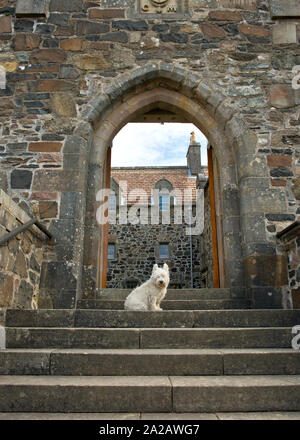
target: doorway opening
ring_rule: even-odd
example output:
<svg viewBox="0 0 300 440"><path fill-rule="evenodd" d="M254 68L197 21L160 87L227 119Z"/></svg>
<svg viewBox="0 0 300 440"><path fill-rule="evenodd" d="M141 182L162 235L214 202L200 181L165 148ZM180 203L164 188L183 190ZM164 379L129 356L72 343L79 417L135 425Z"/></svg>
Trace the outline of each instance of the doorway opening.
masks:
<svg viewBox="0 0 300 440"><path fill-rule="evenodd" d="M189 76L186 71L186 80L182 80L182 69L173 68L171 78L169 68L162 63L159 68L154 64L135 70L134 77L123 74L121 89L120 82L108 89L109 96L100 94L87 109L86 116L93 124L91 132L93 133L88 163L86 209L82 283L84 292L91 292L95 289L107 286L107 256L109 232L108 223L102 223L103 215L99 222L98 214L105 202L97 196L104 190L110 192L111 168L111 148L114 139L123 127L130 123L152 122L193 123L206 137L210 142L208 158L211 162L209 181L210 194L214 197L214 203L210 203L212 224L211 229L214 233L211 239L214 287L231 288L234 295L242 296L246 294L245 283L245 259L243 255L245 236L243 228L245 218L241 218L240 181L241 170L237 166L237 155L243 150L238 148L242 141L237 137L235 120L231 121L234 110L208 87L202 87L201 78L196 75ZM158 243L164 244L168 242L165 237L159 237ZM204 181L198 178L199 188L205 188ZM190 167L198 162L191 160ZM156 113L160 119L153 120ZM211 98L207 98L207 92L211 93Z"/></svg>
<svg viewBox="0 0 300 440"><path fill-rule="evenodd" d="M106 168L106 182L110 191L108 203L109 213L109 223L104 230L103 253L101 272L101 288L132 288L149 278L154 264L168 263L171 275L169 288L177 289L188 288L220 287L215 210L214 188L210 181L213 177L212 157L207 139L200 130L189 122L161 122L162 115L152 111L150 115L145 116L136 122L129 123L123 127L115 137L107 153Z"/></svg>

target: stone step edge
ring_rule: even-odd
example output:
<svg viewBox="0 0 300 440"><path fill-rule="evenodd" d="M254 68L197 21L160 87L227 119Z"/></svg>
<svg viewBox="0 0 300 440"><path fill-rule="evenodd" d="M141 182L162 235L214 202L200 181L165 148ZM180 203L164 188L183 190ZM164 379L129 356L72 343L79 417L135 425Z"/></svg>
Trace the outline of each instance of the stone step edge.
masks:
<svg viewBox="0 0 300 440"><path fill-rule="evenodd" d="M162 328L153 329L145 328L54 328L37 327L33 328L21 327L7 328L6 347L11 348L34 348L38 349L57 348L115 348L119 349L160 348L166 349L173 348L213 348L291 348L292 335L290 327L282 327L272 328L268 327L246 328ZM88 342L82 339L82 335L89 338Z"/></svg>
<svg viewBox="0 0 300 440"><path fill-rule="evenodd" d="M258 375L254 379L252 375L246 375L239 377L234 375L222 376L201 375L197 376L162 375L160 376L147 376L148 382L160 382L165 381L165 386L171 388L175 383L175 379L180 381L180 386L186 386L185 381L188 385L192 384L205 387L215 386L220 384L228 386L237 385L237 386L246 385L250 387L266 384L265 386L273 386L277 384L279 386L285 382L289 386L300 385L300 375ZM85 376L81 375L71 376L66 376L62 375L58 376L14 375L0 375L0 386L10 384L17 386L27 385L30 386L43 386L44 383L52 385L59 384L64 385L74 384L80 386L87 384L98 386L101 381L105 384L111 380L111 383L118 383L122 386L132 386L141 387L145 386L143 382L144 376L139 375L131 376ZM136 379L141 379L141 383L135 382Z"/></svg>
<svg viewBox="0 0 300 440"><path fill-rule="evenodd" d="M0 412L0 420L98 420L118 420L122 421L127 420L160 420L158 421L167 420L199 420L270 420L300 420L300 411L265 411L263 412L232 412L190 413L161 413L157 412L149 413L142 413L138 412L134 413L104 413L85 413L81 412L75 413L56 413L20 412L16 413L8 412Z"/></svg>
<svg viewBox="0 0 300 440"><path fill-rule="evenodd" d="M164 299L161 303L161 304L172 303L183 303L181 304L188 303L197 303L201 304L202 303L204 304L217 303L221 304L226 303L251 303L251 300L247 299L243 299L232 298L228 299L175 299ZM106 298L100 299L96 298L98 299L88 299L78 300L77 303L83 303L87 302L87 303L91 302L96 303L103 303L107 302L116 303L124 303L126 299L114 299Z"/></svg>
<svg viewBox="0 0 300 440"><path fill-rule="evenodd" d="M277 376L264 375L260 376L171 376L70 376L0 376L0 411L11 410L19 411L62 412L82 412L83 408L87 412L114 412L118 411L127 412L173 412L182 413L186 412L257 411L300 411L300 375L290 376L283 375ZM89 397L88 401L78 398L86 394L89 389ZM16 392L19 398L16 401ZM73 399L76 394L78 399ZM115 395L117 399L111 397Z"/></svg>
<svg viewBox="0 0 300 440"><path fill-rule="evenodd" d="M192 291L179 293L178 290L174 292L168 292L165 297L165 299L184 299L188 300L190 299L215 300L228 299L226 300L235 299L250 299L244 297L234 296L234 297L230 295L230 292L211 292L213 293L205 292L197 293ZM120 292L104 293L101 294L89 295L86 297L79 298L79 300L93 300L110 299L125 300L130 292L124 292Z"/></svg>
<svg viewBox="0 0 300 440"><path fill-rule="evenodd" d="M196 298L190 299L174 299L164 298L161 303L170 302L206 302L245 302L251 302L251 300L246 298L228 298L204 299L198 298L200 299L194 299ZM122 299L105 297L103 298L92 298L80 299L76 301L79 302L101 302L105 301L118 302L125 302L125 299Z"/></svg>
<svg viewBox="0 0 300 440"><path fill-rule="evenodd" d="M235 310L251 310L252 300L242 299L231 299L201 300L167 300L162 300L161 306L164 311L194 311L201 310L230 310L231 308ZM120 311L124 310L124 304L125 300L121 299L102 299L78 300L76 304L76 310L116 310Z"/></svg>
<svg viewBox="0 0 300 440"><path fill-rule="evenodd" d="M0 375L79 375L89 375L118 376L120 372L119 366L122 365L126 372L126 376L134 376L139 372L146 376L169 375L176 375L181 374L187 376L200 375L262 375L266 374L279 375L291 375L300 374L300 350L286 349L56 349L9 349L0 351ZM151 368L151 362L155 362L155 368ZM113 367L117 361L117 368ZM176 362L176 367L174 370L174 362Z"/></svg>
<svg viewBox="0 0 300 440"><path fill-rule="evenodd" d="M253 330L290 330L293 328L290 326L280 326L276 327L272 326L268 327L259 326L255 327L141 327L143 326L137 327L50 327L42 327L40 326L32 327L24 325L19 327L20 326L11 327L7 326L2 328L5 330L12 329L16 330L20 329L33 330L65 330L74 331L78 330L83 331L91 331L95 330L108 331L125 331L129 330L134 331L161 331L202 331L226 331Z"/></svg>
<svg viewBox="0 0 300 440"><path fill-rule="evenodd" d="M168 288L167 291L168 292L172 293L177 292L190 292L201 293L206 292L210 293L215 292L230 292L230 288L225 288L227 287L221 288L213 288L206 287L208 288L188 288L176 289ZM123 288L125 289L119 288L99 288L95 290L95 293L101 293L122 292L129 293L133 291L135 289L129 289Z"/></svg>
<svg viewBox="0 0 300 440"><path fill-rule="evenodd" d="M217 355L242 354L289 354L294 353L300 357L300 350L298 350L291 348L172 348L168 349L156 348L134 348L130 349L120 348L43 348L39 349L29 348L8 348L0 350L0 356L5 353L16 354L32 353L37 354L69 353L72 354L97 354L101 355L106 354L124 354L128 355L155 354L173 355L180 354L181 352L189 354Z"/></svg>
<svg viewBox="0 0 300 440"><path fill-rule="evenodd" d="M230 288L218 288L220 289L212 288L204 288L202 289L167 289L166 297L171 296L176 296L180 297L181 295L187 297L191 296L197 298L205 297L208 299L213 299L212 297L219 299L232 299ZM110 298L116 296L125 299L134 289L118 289L110 288L108 289L99 289L96 291L88 294L88 297L82 297L79 299L95 299Z"/></svg>
<svg viewBox="0 0 300 440"><path fill-rule="evenodd" d="M111 319L116 319L121 318L121 320L127 317L133 322L135 317L156 317L162 320L163 317L171 319L172 317L189 319L189 328L193 328L195 324L199 323L201 315L207 318L211 316L225 317L228 316L233 321L235 318L254 317L261 320L263 316L266 322L270 322L271 317L281 318L292 317L295 321L296 326L296 318L300 318L300 309L291 310L275 309L241 309L207 310L165 310L161 312L147 311L106 310L84 309L74 309L70 310L64 309L49 309L29 310L7 309L5 327L34 327L39 325L44 320L46 323L45 327L59 327L56 320L61 320L63 327L78 327L78 321L86 319L87 314L97 317L103 315ZM51 319L54 319L55 323L51 325ZM85 327L83 324L81 328Z"/></svg>

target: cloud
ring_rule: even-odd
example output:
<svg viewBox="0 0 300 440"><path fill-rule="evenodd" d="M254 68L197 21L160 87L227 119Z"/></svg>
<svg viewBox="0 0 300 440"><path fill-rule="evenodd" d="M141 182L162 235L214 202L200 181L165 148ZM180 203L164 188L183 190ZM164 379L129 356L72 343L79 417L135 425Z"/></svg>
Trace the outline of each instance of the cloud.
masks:
<svg viewBox="0 0 300 440"><path fill-rule="evenodd" d="M207 142L206 138L193 124L183 123L167 123L163 124L153 123L128 123L116 136L113 141L112 156L112 166L163 166L186 165L186 155L189 144L191 131L195 131L197 141L201 142L201 149L202 165L207 164L206 151Z"/></svg>

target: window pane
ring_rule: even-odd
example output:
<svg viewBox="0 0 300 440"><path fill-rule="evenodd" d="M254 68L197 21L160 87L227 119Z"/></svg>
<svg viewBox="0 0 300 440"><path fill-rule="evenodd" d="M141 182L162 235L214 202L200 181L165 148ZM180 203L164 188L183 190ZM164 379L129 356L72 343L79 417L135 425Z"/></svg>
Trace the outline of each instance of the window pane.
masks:
<svg viewBox="0 0 300 440"><path fill-rule="evenodd" d="M109 210L113 211L116 210L116 196L114 195L110 195L109 202Z"/></svg>
<svg viewBox="0 0 300 440"><path fill-rule="evenodd" d="M169 245L167 244L160 244L159 246L159 250L160 258L168 258L169 256Z"/></svg>
<svg viewBox="0 0 300 440"><path fill-rule="evenodd" d="M159 199L159 207L160 211L165 211L169 209L169 197L167 196L160 196Z"/></svg>
<svg viewBox="0 0 300 440"><path fill-rule="evenodd" d="M115 244L109 244L108 247L108 259L114 259L115 257Z"/></svg>

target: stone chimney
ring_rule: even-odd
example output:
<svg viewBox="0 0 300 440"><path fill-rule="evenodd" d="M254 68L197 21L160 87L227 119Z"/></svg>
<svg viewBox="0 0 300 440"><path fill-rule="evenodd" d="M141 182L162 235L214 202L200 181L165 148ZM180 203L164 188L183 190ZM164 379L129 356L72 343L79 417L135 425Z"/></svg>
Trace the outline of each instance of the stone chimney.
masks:
<svg viewBox="0 0 300 440"><path fill-rule="evenodd" d="M187 154L187 165L189 169L192 176L197 176L201 171L201 145L196 139L195 134L193 131L191 134L190 142Z"/></svg>

